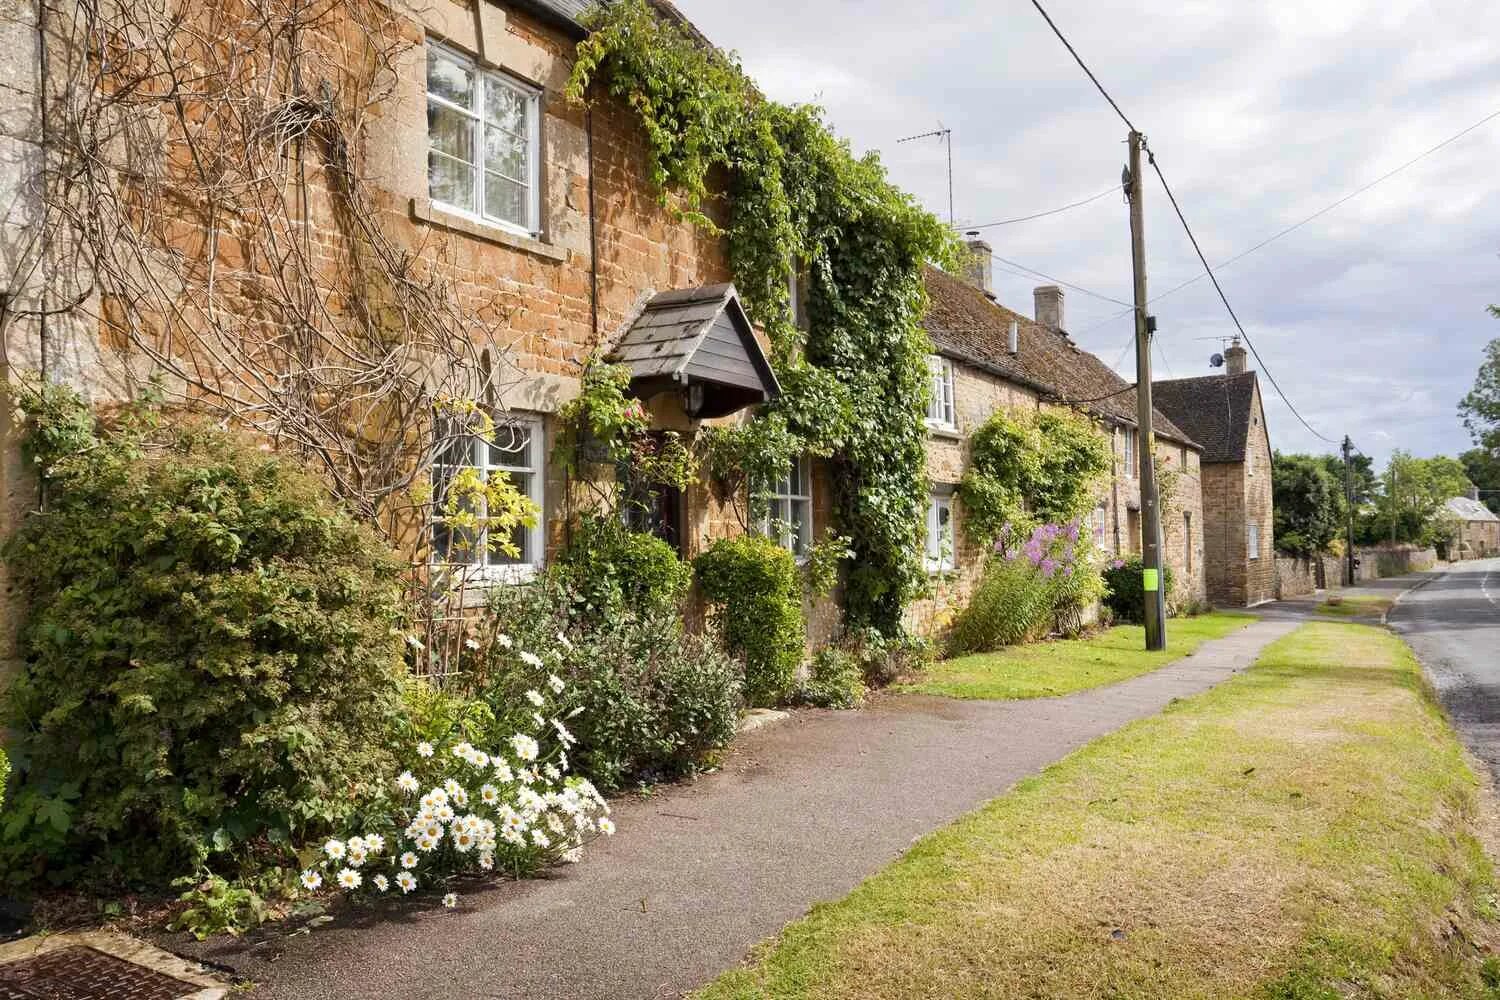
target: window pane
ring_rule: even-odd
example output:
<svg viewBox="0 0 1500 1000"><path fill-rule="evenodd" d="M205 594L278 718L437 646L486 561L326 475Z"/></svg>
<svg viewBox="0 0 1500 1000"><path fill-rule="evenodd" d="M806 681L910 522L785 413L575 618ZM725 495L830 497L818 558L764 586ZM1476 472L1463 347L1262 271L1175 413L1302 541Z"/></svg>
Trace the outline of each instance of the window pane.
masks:
<svg viewBox="0 0 1500 1000"><path fill-rule="evenodd" d="M518 525L510 532L510 540L517 550L518 555L510 555L492 544L488 559L490 565L507 565L531 563L534 559L531 530L523 525ZM494 474L502 475L524 495L531 496L533 476L529 473L510 472Z"/></svg>
<svg viewBox="0 0 1500 1000"><path fill-rule="evenodd" d="M427 50L427 67L428 91L465 108L472 108L474 77L472 68L444 52L429 46Z"/></svg>
<svg viewBox="0 0 1500 1000"><path fill-rule="evenodd" d="M440 434L434 464L440 466L474 466L474 446L476 439L470 434L454 434L452 428L442 428Z"/></svg>
<svg viewBox="0 0 1500 1000"><path fill-rule="evenodd" d="M429 147L466 163L474 163L473 120L457 111L435 102L428 102L428 116Z"/></svg>
<svg viewBox="0 0 1500 1000"><path fill-rule="evenodd" d="M488 170L502 175L517 182L526 183L529 179L527 164L527 150L525 142L510 133L488 126L485 130L485 165Z"/></svg>
<svg viewBox="0 0 1500 1000"><path fill-rule="evenodd" d="M527 191L526 187L492 172L486 172L485 203L485 214L521 226L530 226L530 221L527 206Z"/></svg>
<svg viewBox="0 0 1500 1000"><path fill-rule="evenodd" d="M810 501L802 500L795 503L793 511L797 526L794 536L793 551L800 556L806 554L810 546L811 537L811 506Z"/></svg>
<svg viewBox="0 0 1500 1000"><path fill-rule="evenodd" d="M493 441L489 447L489 463L493 466L528 469L532 467L530 456L531 433L530 429L522 426L501 424L496 427Z"/></svg>
<svg viewBox="0 0 1500 1000"><path fill-rule="evenodd" d="M431 199L469 211L474 211L473 170L465 164L436 152L429 152L429 190Z"/></svg>
<svg viewBox="0 0 1500 1000"><path fill-rule="evenodd" d="M485 98L485 117L487 121L519 136L529 135L528 121L531 98L494 77L486 77Z"/></svg>

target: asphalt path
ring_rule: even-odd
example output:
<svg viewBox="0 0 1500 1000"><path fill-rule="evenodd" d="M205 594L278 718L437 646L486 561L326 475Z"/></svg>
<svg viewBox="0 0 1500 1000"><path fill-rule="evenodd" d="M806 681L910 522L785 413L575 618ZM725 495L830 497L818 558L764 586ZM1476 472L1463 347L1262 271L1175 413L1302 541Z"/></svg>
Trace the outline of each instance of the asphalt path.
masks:
<svg viewBox="0 0 1500 1000"><path fill-rule="evenodd" d="M1297 627L1292 619L1257 622L1153 673L1067 697L1014 702L969 702L918 696L883 696L857 712L798 711L790 720L744 735L721 772L615 804L619 834L590 846L584 860L549 878L469 889L456 910L444 911L430 900L398 909L364 910L300 936L222 943L160 942L255 983L249 997L285 1000L352 998L506 998L510 1000L677 997L743 960L752 948L820 901L838 899L904 852L918 836L939 828L1099 736L1163 709L1172 700L1202 692L1250 665L1266 644Z"/></svg>
<svg viewBox="0 0 1500 1000"><path fill-rule="evenodd" d="M1500 783L1500 558L1459 563L1407 594L1388 615L1388 622L1405 638L1425 668L1448 715L1470 749Z"/></svg>

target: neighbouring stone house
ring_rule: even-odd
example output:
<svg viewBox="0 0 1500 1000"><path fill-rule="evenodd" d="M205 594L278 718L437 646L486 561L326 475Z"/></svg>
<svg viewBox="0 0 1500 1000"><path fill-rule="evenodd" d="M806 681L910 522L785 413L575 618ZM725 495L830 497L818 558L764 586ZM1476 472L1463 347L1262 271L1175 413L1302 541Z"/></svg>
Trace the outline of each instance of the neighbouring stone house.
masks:
<svg viewBox="0 0 1500 1000"><path fill-rule="evenodd" d="M1468 496L1451 498L1444 503L1445 511L1454 524L1454 532L1446 554L1452 560L1487 558L1500 555L1500 517L1479 500L1477 487Z"/></svg>
<svg viewBox="0 0 1500 1000"><path fill-rule="evenodd" d="M1250 606L1275 599L1276 571L1273 547L1272 453L1257 374L1247 367L1247 353L1237 340L1225 351L1226 374L1153 382L1154 405L1202 444L1203 531L1208 598L1222 606Z"/></svg>
<svg viewBox="0 0 1500 1000"><path fill-rule="evenodd" d="M982 241L971 241L975 264L963 278L929 269L926 285L930 300L925 326L933 343L933 405L930 412L927 469L932 491L927 528L928 569L940 578L933 598L915 603L907 616L919 630L940 627L964 604L978 580L984 556L964 534L962 504L954 493L967 467L970 435L997 409L1034 410L1051 406L1075 406L1095 418L1109 441L1112 471L1088 524L1098 545L1108 556L1127 556L1141 551L1141 521L1137 450L1140 446L1133 387L1096 356L1078 347L1065 332L1063 290L1049 285L1035 290L1035 319L1010 311L995 300L991 282L990 246ZM1174 576L1173 602L1206 597L1200 448L1190 435L1160 411L1155 418L1157 463L1177 481L1163 518L1164 554Z"/></svg>

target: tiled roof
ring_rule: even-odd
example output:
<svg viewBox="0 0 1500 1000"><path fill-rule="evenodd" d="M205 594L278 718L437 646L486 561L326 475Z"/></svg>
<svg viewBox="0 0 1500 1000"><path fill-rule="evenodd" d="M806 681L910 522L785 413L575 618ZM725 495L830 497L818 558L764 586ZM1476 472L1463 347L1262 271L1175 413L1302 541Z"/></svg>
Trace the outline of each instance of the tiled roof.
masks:
<svg viewBox="0 0 1500 1000"><path fill-rule="evenodd" d="M1079 403L1080 407L1112 421L1135 427L1136 398L1132 386L1096 356L1078 347L1070 339L990 300L984 293L958 278L932 267L925 272L929 304L923 324L939 353L1033 388L1051 398ZM1153 423L1158 436L1195 446L1199 443L1157 406ZM1007 350L1010 322L1017 323L1019 350L1014 356Z"/></svg>
<svg viewBox="0 0 1500 1000"><path fill-rule="evenodd" d="M1493 512L1484 504L1469 497L1455 497L1444 502L1447 510L1462 520L1467 521L1500 521L1500 517Z"/></svg>
<svg viewBox="0 0 1500 1000"><path fill-rule="evenodd" d="M1212 463L1244 462L1257 376L1253 370L1234 375L1219 375L1153 382L1153 404L1196 438L1204 448L1202 461Z"/></svg>
<svg viewBox="0 0 1500 1000"><path fill-rule="evenodd" d="M583 14L594 7L609 3L611 0L509 0L573 32L581 38L584 32L579 22ZM711 44L683 13L669 0L648 0L649 4L660 14L684 27L691 35L705 44Z"/></svg>

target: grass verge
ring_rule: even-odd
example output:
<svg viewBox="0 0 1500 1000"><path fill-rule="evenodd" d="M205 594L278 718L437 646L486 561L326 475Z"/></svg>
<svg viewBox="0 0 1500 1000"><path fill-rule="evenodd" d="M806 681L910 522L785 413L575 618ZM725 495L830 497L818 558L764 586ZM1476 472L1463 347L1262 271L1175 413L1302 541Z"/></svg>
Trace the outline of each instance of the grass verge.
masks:
<svg viewBox="0 0 1500 1000"><path fill-rule="evenodd" d="M698 995L705 1000L758 997L875 998L1260 998L1264 1000L1345 1000L1349 998L1493 998L1497 962L1483 958L1496 933L1491 866L1476 838L1477 785L1453 734L1420 686L1417 664L1399 639L1380 629L1345 623L1314 623L1273 644L1247 673L1089 745L962 820L920 841L908 854L837 903L820 905L763 949L750 967L731 971Z"/></svg>
<svg viewBox="0 0 1500 1000"><path fill-rule="evenodd" d="M1140 626L1117 626L1089 638L1051 641L1007 648L996 652L968 655L938 662L920 678L896 690L967 699L1021 699L1057 696L1124 680L1158 668L1193 652L1203 641L1222 637L1256 620L1253 616L1229 613L1215 613L1189 618L1170 619L1167 626L1168 649L1149 653L1144 648L1144 629Z"/></svg>
<svg viewBox="0 0 1500 1000"><path fill-rule="evenodd" d="M1343 617L1378 617L1394 605L1394 600L1386 597L1356 595L1321 602L1315 609L1317 613Z"/></svg>

